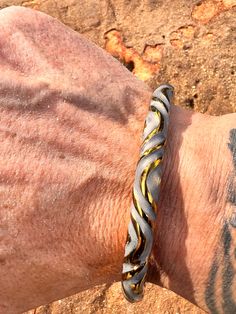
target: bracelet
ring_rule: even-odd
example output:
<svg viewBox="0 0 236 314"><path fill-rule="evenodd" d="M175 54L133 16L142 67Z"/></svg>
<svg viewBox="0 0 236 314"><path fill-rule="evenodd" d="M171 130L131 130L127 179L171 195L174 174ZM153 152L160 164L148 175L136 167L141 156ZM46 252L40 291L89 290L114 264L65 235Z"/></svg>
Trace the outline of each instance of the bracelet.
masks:
<svg viewBox="0 0 236 314"><path fill-rule="evenodd" d="M159 196L162 168L162 162L169 121L169 114L173 93L173 87L169 85L161 85L154 91L147 116L145 122L143 134L143 142L141 148L140 155L135 174L135 178L133 188L133 198L131 208L131 220L128 227L128 232L123 265L122 278L122 286L124 294L128 301L133 302L141 300L143 295L144 286L148 268L148 264L153 244L153 232L154 222L156 218L157 207Z"/></svg>

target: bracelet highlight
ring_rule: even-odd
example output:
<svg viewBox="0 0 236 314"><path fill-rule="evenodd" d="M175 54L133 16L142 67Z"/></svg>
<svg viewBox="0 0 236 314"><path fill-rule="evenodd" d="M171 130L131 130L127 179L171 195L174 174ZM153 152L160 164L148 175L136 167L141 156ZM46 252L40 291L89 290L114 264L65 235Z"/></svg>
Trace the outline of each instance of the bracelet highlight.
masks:
<svg viewBox="0 0 236 314"><path fill-rule="evenodd" d="M154 223L156 219L162 171L162 162L167 133L169 122L169 114L173 93L173 87L169 85L161 85L154 91L147 116L145 122L143 134L143 141L140 153L140 158L137 165L133 189L133 199L131 207L131 220L128 227L128 232L123 265L122 278L122 286L124 294L128 301L133 302L141 300L143 297L145 280L147 275L149 258L152 250L153 242L153 231Z"/></svg>

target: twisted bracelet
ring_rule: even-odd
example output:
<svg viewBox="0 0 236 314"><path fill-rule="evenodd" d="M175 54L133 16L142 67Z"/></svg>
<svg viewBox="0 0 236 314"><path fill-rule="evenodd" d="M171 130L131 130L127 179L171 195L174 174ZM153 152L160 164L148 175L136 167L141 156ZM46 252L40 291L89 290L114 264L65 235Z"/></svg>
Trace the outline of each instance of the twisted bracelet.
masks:
<svg viewBox="0 0 236 314"><path fill-rule="evenodd" d="M169 114L171 102L173 95L173 87L169 85L161 85L154 91L145 123L143 134L143 142L141 148L139 161L137 165L133 189L133 199L131 207L131 220L128 227L128 234L125 248L125 252L122 275L122 287L126 298L131 302L142 300L144 286L148 268L148 263L153 244L153 225L156 218L157 207L159 196L160 186L162 171L162 162L169 121Z"/></svg>

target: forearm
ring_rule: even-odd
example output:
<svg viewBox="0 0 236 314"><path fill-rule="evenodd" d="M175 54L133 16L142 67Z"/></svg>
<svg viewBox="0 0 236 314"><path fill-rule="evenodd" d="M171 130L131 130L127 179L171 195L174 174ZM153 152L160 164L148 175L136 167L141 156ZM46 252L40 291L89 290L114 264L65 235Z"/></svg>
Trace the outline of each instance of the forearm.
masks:
<svg viewBox="0 0 236 314"><path fill-rule="evenodd" d="M157 221L157 235L154 250L154 254L161 272L161 281L164 286L172 290L206 310L210 311L209 302L216 297L226 303L221 293L223 284L220 269L215 278L214 287L208 287L212 284L210 279L214 266L215 255L221 256L222 252L222 239L226 222L230 219L233 210L232 206L228 201L228 188L229 180L232 176L232 157L228 148L230 131L236 124L235 114L219 118L206 116L185 111L179 108L175 108L172 114L164 167L159 213ZM226 289L230 289L236 278L224 285ZM235 260L233 261L233 250L231 250L232 264L235 268ZM218 311L222 313L222 308L217 305ZM220 268L224 263L219 262ZM224 313L235 313L229 311ZM218 284L222 286L217 288Z"/></svg>

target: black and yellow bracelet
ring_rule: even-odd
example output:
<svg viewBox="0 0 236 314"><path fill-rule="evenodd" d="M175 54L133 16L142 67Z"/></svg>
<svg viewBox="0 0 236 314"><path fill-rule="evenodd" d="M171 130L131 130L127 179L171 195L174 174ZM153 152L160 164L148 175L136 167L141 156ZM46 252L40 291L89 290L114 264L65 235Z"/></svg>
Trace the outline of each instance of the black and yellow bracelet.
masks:
<svg viewBox="0 0 236 314"><path fill-rule="evenodd" d="M125 296L131 303L142 299L145 280L147 274L149 258L152 250L153 242L153 225L156 217L160 186L162 171L162 162L169 121L169 114L173 93L173 87L169 85L161 85L154 91L145 123L143 134L143 141L140 154L140 158L136 170L133 191L133 199L131 207L131 220L128 227L128 233L123 266L122 277L122 285Z"/></svg>

